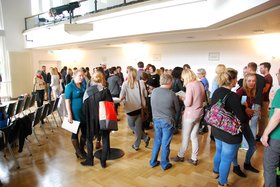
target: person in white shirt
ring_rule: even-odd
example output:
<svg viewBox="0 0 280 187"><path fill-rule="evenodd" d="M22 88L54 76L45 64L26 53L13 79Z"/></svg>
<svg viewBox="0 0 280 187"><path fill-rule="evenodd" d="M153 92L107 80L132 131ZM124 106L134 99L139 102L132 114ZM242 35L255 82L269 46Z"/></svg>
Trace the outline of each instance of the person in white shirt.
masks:
<svg viewBox="0 0 280 187"><path fill-rule="evenodd" d="M54 70L56 69L51 69L51 80L50 87L51 85L53 95L55 99L59 97L60 93L60 79L58 73Z"/></svg>

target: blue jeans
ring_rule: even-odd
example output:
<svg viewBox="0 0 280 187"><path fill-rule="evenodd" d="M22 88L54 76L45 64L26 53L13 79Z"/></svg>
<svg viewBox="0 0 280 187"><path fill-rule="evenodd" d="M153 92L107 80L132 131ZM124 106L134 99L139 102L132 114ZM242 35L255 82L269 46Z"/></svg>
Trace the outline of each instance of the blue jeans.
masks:
<svg viewBox="0 0 280 187"><path fill-rule="evenodd" d="M258 121L259 117L260 119L260 114L261 106L258 104L253 104L252 108L254 111L253 117L251 119L251 128L254 138L256 138L257 131Z"/></svg>
<svg viewBox="0 0 280 187"><path fill-rule="evenodd" d="M253 155L256 150L256 142L252 132L249 126L250 125L245 124L243 127L243 138L245 138L248 143L249 149L247 151L245 161L246 164L250 164L251 159ZM237 157L238 151L237 151L236 155L233 161L234 166L238 166Z"/></svg>
<svg viewBox="0 0 280 187"><path fill-rule="evenodd" d="M154 119L154 143L152 151L152 157L150 161L150 165L151 167L155 167L158 161L157 160L160 149L160 147L162 147L161 154L161 160L160 165L164 171L169 163L170 145L173 135L174 128L172 124L167 123L165 120L159 119Z"/></svg>
<svg viewBox="0 0 280 187"><path fill-rule="evenodd" d="M213 171L216 173L219 173L219 183L223 185L228 183L227 179L229 174L231 163L233 161L234 157L235 156L239 146L239 144L229 144L224 142L220 140L215 138L216 150L216 152L214 158L214 167Z"/></svg>
<svg viewBox="0 0 280 187"><path fill-rule="evenodd" d="M254 111L253 117L251 119L251 125L250 127L253 134L254 139L256 139L257 130L258 124L258 119L260 118L260 114L261 106L257 104L253 104L252 108ZM242 147L247 148L249 147L249 142L247 142L248 140L246 139L247 141L246 140L245 142L244 137L243 135Z"/></svg>

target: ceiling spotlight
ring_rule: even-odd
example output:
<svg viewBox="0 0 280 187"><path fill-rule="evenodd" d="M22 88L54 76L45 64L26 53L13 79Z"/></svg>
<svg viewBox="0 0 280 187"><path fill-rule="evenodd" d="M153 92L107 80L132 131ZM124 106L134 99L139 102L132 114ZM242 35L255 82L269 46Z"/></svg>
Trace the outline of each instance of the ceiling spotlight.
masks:
<svg viewBox="0 0 280 187"><path fill-rule="evenodd" d="M80 8L80 3L76 1L77 2L72 2L68 4L52 8L49 11L49 13L51 17L54 17L61 14L65 11L69 11L68 12L70 16L70 24L72 21L71 22L72 18L73 17L74 17L73 13L74 9L78 8L79 6Z"/></svg>

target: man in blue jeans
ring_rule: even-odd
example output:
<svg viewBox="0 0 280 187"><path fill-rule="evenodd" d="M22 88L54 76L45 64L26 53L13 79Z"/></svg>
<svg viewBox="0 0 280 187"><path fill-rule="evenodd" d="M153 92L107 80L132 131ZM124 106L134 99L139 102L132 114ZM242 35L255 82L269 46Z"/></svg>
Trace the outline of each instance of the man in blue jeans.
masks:
<svg viewBox="0 0 280 187"><path fill-rule="evenodd" d="M171 140L172 140L175 122L174 118L176 113L180 110L178 99L174 92L170 90L172 86L172 79L171 75L167 74L163 74L160 79L160 87L154 89L151 96L151 105L153 113L154 127L154 143L152 151L152 157L150 161L150 165L152 168L161 165L162 169L166 170L172 167L172 165L169 161L170 147ZM160 149L162 146L161 157L161 161L158 161L158 156Z"/></svg>
<svg viewBox="0 0 280 187"><path fill-rule="evenodd" d="M280 89L278 89L275 95L271 105L270 116L270 120L265 130L261 139L262 144L265 146L264 153L264 159L263 163L264 167L264 177L265 187L276 187L280 185L280 184L277 184L276 171L277 167L279 166L280 148ZM277 74L276 75L278 80L279 86L280 84L280 69L279 69Z"/></svg>

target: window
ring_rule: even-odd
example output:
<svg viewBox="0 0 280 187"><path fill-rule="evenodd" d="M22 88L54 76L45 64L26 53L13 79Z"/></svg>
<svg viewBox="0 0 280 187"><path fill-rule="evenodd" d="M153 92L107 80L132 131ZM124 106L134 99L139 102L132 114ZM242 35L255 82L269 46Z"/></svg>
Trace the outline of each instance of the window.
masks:
<svg viewBox="0 0 280 187"><path fill-rule="evenodd" d="M4 30L3 16L2 9L2 5L0 0L0 30Z"/></svg>
<svg viewBox="0 0 280 187"><path fill-rule="evenodd" d="M9 64L7 61L6 55L5 41L5 37L1 35L1 31L0 34L0 73L2 78L2 82L0 84L0 95L1 97L6 96L10 96L11 94L11 84L10 77ZM0 0L0 31L3 30L4 30L4 24L3 20L2 5Z"/></svg>
<svg viewBox="0 0 280 187"><path fill-rule="evenodd" d="M32 15L39 14L40 12L39 0L31 0L31 11Z"/></svg>
<svg viewBox="0 0 280 187"><path fill-rule="evenodd" d="M48 12L51 7L50 6L50 0L43 0L42 3L42 12Z"/></svg>
<svg viewBox="0 0 280 187"><path fill-rule="evenodd" d="M0 36L0 72L2 79L2 81L0 85L0 93L1 97L6 96L10 96L11 94L11 84L10 77L9 64L6 59L7 59L5 53L6 52L5 45L5 41L3 36Z"/></svg>

